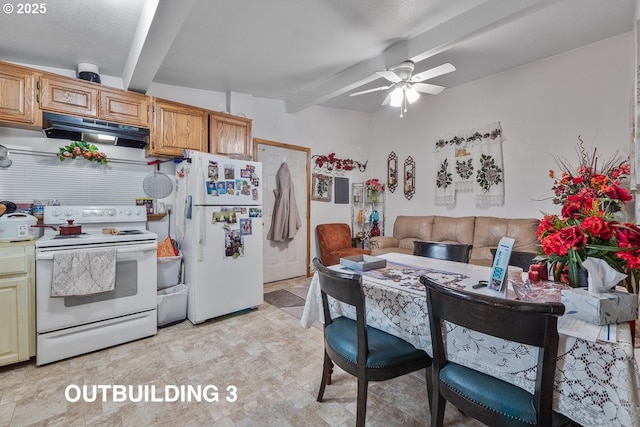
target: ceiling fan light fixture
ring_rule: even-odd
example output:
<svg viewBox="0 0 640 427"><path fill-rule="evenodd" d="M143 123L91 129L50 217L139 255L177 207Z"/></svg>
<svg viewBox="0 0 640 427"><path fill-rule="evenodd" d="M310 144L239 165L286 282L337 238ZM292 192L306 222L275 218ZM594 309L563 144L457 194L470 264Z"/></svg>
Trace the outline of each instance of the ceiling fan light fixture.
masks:
<svg viewBox="0 0 640 427"><path fill-rule="evenodd" d="M417 100L420 96L419 92L413 88L409 87L411 88L406 89L405 92L407 100L410 104L411 104Z"/></svg>
<svg viewBox="0 0 640 427"><path fill-rule="evenodd" d="M404 95L404 94L403 90L399 88L395 88L392 92L391 94L390 105L393 107L401 107L403 101Z"/></svg>

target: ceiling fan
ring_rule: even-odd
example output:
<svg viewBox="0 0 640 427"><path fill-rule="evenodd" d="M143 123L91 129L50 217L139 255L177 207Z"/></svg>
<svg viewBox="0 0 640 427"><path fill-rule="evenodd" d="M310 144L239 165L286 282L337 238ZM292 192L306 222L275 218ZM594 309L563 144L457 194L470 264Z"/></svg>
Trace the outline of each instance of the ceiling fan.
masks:
<svg viewBox="0 0 640 427"><path fill-rule="evenodd" d="M443 91L446 87L425 83L423 81L457 70L452 64L447 63L425 71L415 75L412 75L415 65L413 61L407 60L398 65L375 73L391 82L391 84L375 88L352 93L349 96L355 96L394 88L385 99L382 104L383 106L389 104L394 107L400 107L400 117L407 111L407 103L412 103L416 101L422 93L437 95Z"/></svg>

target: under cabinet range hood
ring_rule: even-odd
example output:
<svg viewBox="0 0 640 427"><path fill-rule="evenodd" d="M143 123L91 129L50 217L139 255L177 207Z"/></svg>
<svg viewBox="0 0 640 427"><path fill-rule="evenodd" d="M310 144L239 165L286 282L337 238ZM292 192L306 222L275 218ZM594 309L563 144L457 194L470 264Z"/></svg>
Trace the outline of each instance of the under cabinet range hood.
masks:
<svg viewBox="0 0 640 427"><path fill-rule="evenodd" d="M143 148L148 144L149 136L149 129L127 125L111 123L106 121L59 114L47 112L43 112L43 132L47 138L64 139L94 143L106 143L118 146L137 148Z"/></svg>

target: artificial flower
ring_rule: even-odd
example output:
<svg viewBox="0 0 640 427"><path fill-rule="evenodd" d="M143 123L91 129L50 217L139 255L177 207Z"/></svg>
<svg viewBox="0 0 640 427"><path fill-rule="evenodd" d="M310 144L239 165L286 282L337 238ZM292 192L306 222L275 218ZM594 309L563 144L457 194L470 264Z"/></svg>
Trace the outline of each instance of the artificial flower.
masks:
<svg viewBox="0 0 640 427"><path fill-rule="evenodd" d="M573 169L565 159L555 159L562 170L558 180L556 172L550 169L549 177L554 180L552 189L554 193L553 202L562 206L560 215L546 214L539 223L537 234L543 252L536 259L548 261L552 264L556 280L560 280L562 271L568 270L568 281L573 284L577 283L578 269L584 269L581 263L589 257L604 259L609 266L623 273L630 273L636 280L626 282L631 292L636 292L637 279L640 275L640 228L634 224L617 220L615 215L633 198L623 186L623 181L630 175L630 167L628 159L622 159L616 154L599 168L596 148L590 153L586 152L580 140L577 151L581 163Z"/></svg>

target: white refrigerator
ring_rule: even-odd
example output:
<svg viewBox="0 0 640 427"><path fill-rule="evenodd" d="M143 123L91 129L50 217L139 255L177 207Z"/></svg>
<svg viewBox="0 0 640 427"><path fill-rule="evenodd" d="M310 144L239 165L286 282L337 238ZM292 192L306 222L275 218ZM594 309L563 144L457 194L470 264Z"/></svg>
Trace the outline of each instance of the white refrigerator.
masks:
<svg viewBox="0 0 640 427"><path fill-rule="evenodd" d="M184 281L188 288L187 318L195 325L209 319L255 307L263 303L263 269L262 164L257 162L238 160L185 149L185 160L176 166L177 193L176 198L176 234L184 259Z"/></svg>

